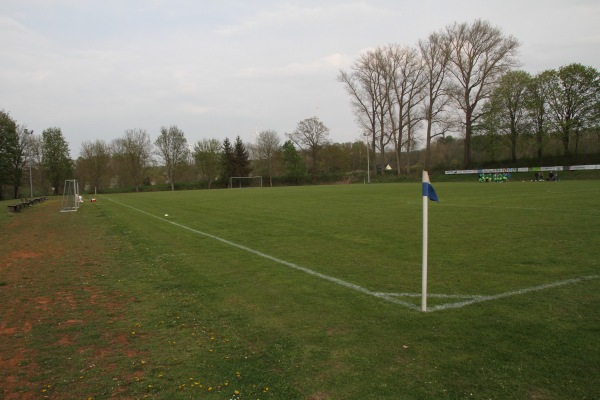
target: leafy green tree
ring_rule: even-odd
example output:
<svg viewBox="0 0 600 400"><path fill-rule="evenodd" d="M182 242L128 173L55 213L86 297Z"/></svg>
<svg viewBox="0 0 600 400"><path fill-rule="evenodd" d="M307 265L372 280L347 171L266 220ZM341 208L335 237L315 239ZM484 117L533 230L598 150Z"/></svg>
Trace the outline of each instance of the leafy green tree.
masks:
<svg viewBox="0 0 600 400"><path fill-rule="evenodd" d="M42 163L45 174L53 188L53 194L58 195L65 180L71 178L73 171L73 162L70 156L68 144L65 139L60 128L54 127L43 130L42 137Z"/></svg>
<svg viewBox="0 0 600 400"><path fill-rule="evenodd" d="M282 153L283 161L287 169L287 176L288 181L298 184L306 175L306 166L304 161L298 152L292 140L287 140L282 147Z"/></svg>
<svg viewBox="0 0 600 400"><path fill-rule="evenodd" d="M0 201L3 197L3 186L14 186L15 180L18 176L20 183L20 170L16 171L15 166L20 164L23 157L23 152L19 144L19 136L17 132L17 124L6 111L0 111ZM18 198L18 183L13 197Z"/></svg>
<svg viewBox="0 0 600 400"><path fill-rule="evenodd" d="M225 138L222 145L221 160L221 169L220 169L222 181L228 184L230 178L236 175L235 168L235 155L234 150L228 138Z"/></svg>
<svg viewBox="0 0 600 400"><path fill-rule="evenodd" d="M548 93L553 71L543 71L532 78L529 82L526 94L526 104L531 122L531 129L535 138L537 158L541 161L543 153L544 142L548 136L549 112Z"/></svg>
<svg viewBox="0 0 600 400"><path fill-rule="evenodd" d="M169 128L163 127L161 128L161 132L155 143L157 155L163 159L166 176L173 192L175 189L175 182L177 177L177 173L180 168L188 159L189 151L184 133L176 126L170 126Z"/></svg>
<svg viewBox="0 0 600 400"><path fill-rule="evenodd" d="M207 188L210 189L213 181L218 177L221 163L221 143L216 139L203 139L195 144L193 154L196 166L201 173L201 177L207 181Z"/></svg>
<svg viewBox="0 0 600 400"><path fill-rule="evenodd" d="M244 177L248 176L252 170L249 159L249 155L248 151L246 147L238 135L234 144L234 164L235 168L234 171L237 176Z"/></svg>
<svg viewBox="0 0 600 400"><path fill-rule="evenodd" d="M500 78L498 85L494 90L491 97L491 111L497 113L498 125L500 135L504 142L509 148L511 152L511 159L514 163L517 159L517 148L519 136L529 131L530 125L526 99L527 90L531 80L531 76L526 71L509 71Z"/></svg>
<svg viewBox="0 0 600 400"><path fill-rule="evenodd" d="M485 155L481 158L486 158L493 162L497 160L500 152L502 129L501 111L499 102L487 101L482 108L482 116L479 121L473 128L474 135L472 144L473 150Z"/></svg>
<svg viewBox="0 0 600 400"><path fill-rule="evenodd" d="M579 136L582 130L598 126L600 116L598 114L600 98L600 75L594 67L588 67L575 63L560 68L551 73L548 95L551 120L557 133L563 144L564 157L570 157L570 138L574 133L576 138L575 151L576 153Z"/></svg>

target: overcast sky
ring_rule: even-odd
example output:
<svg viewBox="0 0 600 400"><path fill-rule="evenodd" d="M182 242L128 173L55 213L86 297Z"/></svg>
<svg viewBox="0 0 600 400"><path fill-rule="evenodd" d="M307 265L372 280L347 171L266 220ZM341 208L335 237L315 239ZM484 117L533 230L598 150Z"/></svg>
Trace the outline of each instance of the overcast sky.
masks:
<svg viewBox="0 0 600 400"><path fill-rule="evenodd" d="M471 22L478 18L486 20L519 40L522 69L534 73L576 62L600 69L600 1L596 0L401 0L347 1L229 0L212 1L194 0L0 0L0 109L10 113L11 117L37 134L50 127L59 127L70 145L71 157L77 158L82 141L111 140L122 136L126 129L145 128L154 142L162 126L177 125L192 144L203 138L234 139L238 135L246 142L254 142L256 131L275 130L281 137L294 130L299 121L317 115L330 129L330 139L336 142L353 141L361 137L344 88L336 79L340 69L346 69L365 50L390 43L410 45L455 22Z"/></svg>

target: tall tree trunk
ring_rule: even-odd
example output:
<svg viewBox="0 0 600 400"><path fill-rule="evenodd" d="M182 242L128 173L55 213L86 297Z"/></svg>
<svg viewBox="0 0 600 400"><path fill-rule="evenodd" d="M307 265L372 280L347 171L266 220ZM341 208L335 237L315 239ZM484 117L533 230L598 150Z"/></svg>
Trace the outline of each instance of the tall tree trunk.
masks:
<svg viewBox="0 0 600 400"><path fill-rule="evenodd" d="M515 127L511 127L511 158L513 163L516 162L517 158L517 145L518 135Z"/></svg>
<svg viewBox="0 0 600 400"><path fill-rule="evenodd" d="M566 158L570 157L569 144L569 136L570 132L568 128L564 126L562 134L562 140L564 152L563 153L564 157Z"/></svg>
<svg viewBox="0 0 600 400"><path fill-rule="evenodd" d="M372 151L372 156L371 160L373 160L373 167L372 165L373 170L373 174L376 175L377 173L377 168L376 155L377 157L376 150L376 146L375 129L375 125L373 125L373 129L372 144L372 148L367 150L370 152Z"/></svg>
<svg viewBox="0 0 600 400"><path fill-rule="evenodd" d="M465 132L464 149L463 168L469 168L471 164L471 145L472 123L472 110L466 110L465 123Z"/></svg>
<svg viewBox="0 0 600 400"><path fill-rule="evenodd" d="M538 132L537 135L536 140L537 138L537 151L538 161L541 161L542 157L543 143L543 136L541 132Z"/></svg>
<svg viewBox="0 0 600 400"><path fill-rule="evenodd" d="M428 171L429 170L431 155L431 137L432 123L431 119L432 111L433 113L432 108L431 103L427 111L427 117L426 138L426 142L425 163L425 167L424 169Z"/></svg>

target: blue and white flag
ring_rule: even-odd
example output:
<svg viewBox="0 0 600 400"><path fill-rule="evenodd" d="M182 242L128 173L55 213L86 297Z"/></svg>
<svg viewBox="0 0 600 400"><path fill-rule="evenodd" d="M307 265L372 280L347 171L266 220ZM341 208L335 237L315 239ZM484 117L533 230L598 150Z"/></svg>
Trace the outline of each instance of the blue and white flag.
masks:
<svg viewBox="0 0 600 400"><path fill-rule="evenodd" d="M423 171L422 188L422 196L427 198L428 196L429 200L439 202L439 199L433 187L430 182L428 173L427 171Z"/></svg>

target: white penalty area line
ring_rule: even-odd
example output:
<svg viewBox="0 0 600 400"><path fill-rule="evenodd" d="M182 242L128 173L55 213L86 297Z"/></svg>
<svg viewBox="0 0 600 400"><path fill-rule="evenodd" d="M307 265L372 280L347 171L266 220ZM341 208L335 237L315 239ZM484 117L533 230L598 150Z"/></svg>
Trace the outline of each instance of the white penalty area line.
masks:
<svg viewBox="0 0 600 400"><path fill-rule="evenodd" d="M112 202L139 212L148 216L173 225L196 234L204 236L228 245L288 267L331 282L367 295L388 301L416 311L421 311L421 306L398 299L398 297L420 297L420 294L410 293L391 293L375 292L363 287L310 269L275 257L240 244L222 238L181 224L152 214L124 203L119 202L110 198L105 198ZM428 297L433 298L465 298L468 300L452 303L444 304L427 308L426 312L431 312L453 308L458 308L477 303L494 300L546 289L573 284L595 279L599 279L600 275L592 275L546 284L531 287L493 295L459 295L429 294Z"/></svg>

